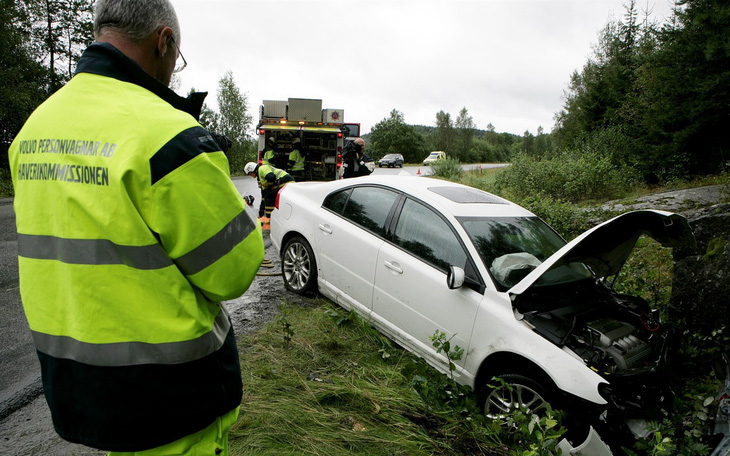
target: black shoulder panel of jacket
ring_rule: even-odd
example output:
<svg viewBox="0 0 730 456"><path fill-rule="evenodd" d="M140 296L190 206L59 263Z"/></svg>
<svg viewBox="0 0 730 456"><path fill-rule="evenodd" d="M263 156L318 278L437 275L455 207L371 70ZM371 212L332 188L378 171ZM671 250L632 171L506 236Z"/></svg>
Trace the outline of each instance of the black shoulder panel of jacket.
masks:
<svg viewBox="0 0 730 456"><path fill-rule="evenodd" d="M198 121L207 92L198 92L192 93L186 98L181 97L150 75L139 65L109 43L94 42L84 52L78 62L76 73L87 73L96 74L135 84L147 89L177 109L189 113Z"/></svg>
<svg viewBox="0 0 730 456"><path fill-rule="evenodd" d="M214 138L207 130L201 127L192 127L181 132L173 138L161 148L150 158L151 180L151 185L153 185L168 174L197 156L202 153L217 152L221 150Z"/></svg>

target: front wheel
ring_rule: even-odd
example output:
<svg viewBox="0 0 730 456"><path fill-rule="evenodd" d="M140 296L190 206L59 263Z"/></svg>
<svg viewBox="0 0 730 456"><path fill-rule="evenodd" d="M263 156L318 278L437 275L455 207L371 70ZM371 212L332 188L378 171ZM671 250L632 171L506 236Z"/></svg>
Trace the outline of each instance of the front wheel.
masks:
<svg viewBox="0 0 730 456"><path fill-rule="evenodd" d="M479 402L482 407L484 415L489 418L503 420L508 415L518 410L526 414L544 414L549 406L549 394L546 388L531 378L518 374L504 374L497 376L504 382L493 382L482 389Z"/></svg>
<svg viewBox="0 0 730 456"><path fill-rule="evenodd" d="M288 240L282 253L282 274L286 288L291 291L298 294L304 294L316 290L317 275L316 261L311 247L307 241L301 236L296 236Z"/></svg>

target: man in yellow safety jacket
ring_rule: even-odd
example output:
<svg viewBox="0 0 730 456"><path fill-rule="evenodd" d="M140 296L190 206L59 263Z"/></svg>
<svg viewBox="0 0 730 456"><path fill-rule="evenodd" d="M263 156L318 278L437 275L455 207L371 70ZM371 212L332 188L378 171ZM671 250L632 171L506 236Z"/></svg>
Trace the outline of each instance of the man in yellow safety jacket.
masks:
<svg viewBox="0 0 730 456"><path fill-rule="evenodd" d="M248 162L244 168L244 172L250 176L257 179L262 192L262 200L264 203L264 213L259 212L259 217L264 217L268 220L274 208L276 197L278 190L288 183L295 181L286 171L265 164L259 165L253 162Z"/></svg>
<svg viewBox="0 0 730 456"><path fill-rule="evenodd" d="M176 13L168 0L96 0L94 28L96 40L80 58L74 78L35 110L8 149L14 187L21 297L41 365L43 387L56 431L66 440L114 452L151 451L227 455L227 430L236 420L243 394L237 348L229 316L221 301L238 298L250 285L265 254L259 224L229 178L229 163L212 135L197 122L205 93L182 99L167 87L173 72L186 65L180 53L181 35Z"/></svg>
<svg viewBox="0 0 730 456"><path fill-rule="evenodd" d="M300 144L301 142L299 138L295 138L292 142L292 150L289 155L288 162L289 171L291 175L295 180L300 181L304 177L305 163L305 159L300 150Z"/></svg>

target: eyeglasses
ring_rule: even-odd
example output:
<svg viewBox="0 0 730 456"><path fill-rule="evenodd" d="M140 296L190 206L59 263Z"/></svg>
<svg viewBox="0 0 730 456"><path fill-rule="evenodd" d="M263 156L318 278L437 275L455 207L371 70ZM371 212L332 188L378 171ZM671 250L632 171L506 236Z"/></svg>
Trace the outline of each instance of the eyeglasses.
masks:
<svg viewBox="0 0 730 456"><path fill-rule="evenodd" d="M171 39L177 51L178 55L179 58L180 59L176 60L176 64L173 70L173 73L178 73L185 69L187 65L187 63L178 46L175 40L174 36L171 35ZM182 63L178 60L182 59Z"/></svg>

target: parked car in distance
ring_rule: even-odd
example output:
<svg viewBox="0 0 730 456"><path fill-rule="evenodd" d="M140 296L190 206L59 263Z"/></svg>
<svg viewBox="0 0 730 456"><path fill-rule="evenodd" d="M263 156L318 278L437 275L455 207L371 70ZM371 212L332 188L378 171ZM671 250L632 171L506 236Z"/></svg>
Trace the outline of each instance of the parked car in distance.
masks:
<svg viewBox="0 0 730 456"><path fill-rule="evenodd" d="M586 232L568 243L540 218L514 203L481 190L446 181L416 176L366 176L355 180L298 183L281 190L271 218L271 240L281 257L283 279L287 288L297 294L318 291L346 309L355 311L389 337L445 374L450 372L448 359L434 348L429 338L439 329L465 352L453 371L456 382L473 387L486 416L498 418L518 408L531 412L543 410L548 403L567 412L579 429L590 424L603 436L605 431L633 439L632 430L653 419L660 419L673 400L667 385L668 355L673 333L643 298L617 293L607 278L616 276L642 233L670 247L695 241L686 219L673 213L648 210L625 213Z"/></svg>
<svg viewBox="0 0 730 456"><path fill-rule="evenodd" d="M403 167L404 161L404 157L400 154L387 154L378 161L378 166L381 167L385 166L390 167Z"/></svg>
<svg viewBox="0 0 730 456"><path fill-rule="evenodd" d="M446 152L440 151L432 151L426 159L424 159L423 164L427 166L436 161L439 160L447 158L447 156Z"/></svg>

